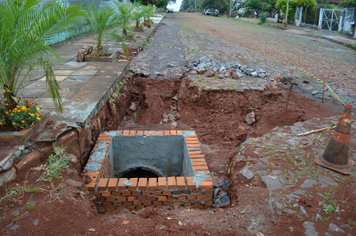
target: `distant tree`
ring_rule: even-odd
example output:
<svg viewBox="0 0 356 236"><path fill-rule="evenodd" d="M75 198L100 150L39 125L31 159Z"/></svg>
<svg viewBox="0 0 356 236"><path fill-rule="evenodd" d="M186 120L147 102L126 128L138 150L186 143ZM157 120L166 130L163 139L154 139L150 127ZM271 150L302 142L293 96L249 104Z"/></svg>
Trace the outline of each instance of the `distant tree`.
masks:
<svg viewBox="0 0 356 236"><path fill-rule="evenodd" d="M229 0L203 0L202 3L202 8L207 9L217 9L222 13L229 10Z"/></svg>
<svg viewBox="0 0 356 236"><path fill-rule="evenodd" d="M356 7L356 0L342 0L339 4L338 6L344 8L349 8Z"/></svg>
<svg viewBox="0 0 356 236"><path fill-rule="evenodd" d="M262 9L262 5L261 0L248 0L245 4L246 9L248 12L255 11L257 12Z"/></svg>
<svg viewBox="0 0 356 236"><path fill-rule="evenodd" d="M307 8L307 6L310 10L314 10L316 8L317 4L316 0L289 0L289 4L288 17L289 20L293 20L295 16L295 10L297 6L303 6L303 8ZM281 9L284 14L286 13L286 10L287 0L277 0L276 4L276 8Z"/></svg>

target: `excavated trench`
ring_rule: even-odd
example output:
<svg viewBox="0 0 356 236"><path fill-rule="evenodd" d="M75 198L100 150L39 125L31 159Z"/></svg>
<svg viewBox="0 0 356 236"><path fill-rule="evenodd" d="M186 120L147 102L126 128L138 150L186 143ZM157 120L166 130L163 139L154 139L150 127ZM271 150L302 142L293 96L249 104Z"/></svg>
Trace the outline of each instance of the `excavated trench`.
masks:
<svg viewBox="0 0 356 236"><path fill-rule="evenodd" d="M108 126L104 127L104 132L112 130L194 130L199 138L200 146L212 178L213 186L219 186L221 181L229 179L231 175L227 176L227 166L238 151L239 145L249 137L257 137L265 134L277 126L283 126L310 119L314 117L323 117L335 115L335 112L322 105L316 104L311 100L292 92L287 112L285 110L287 94L288 90L280 84L277 88L270 88L264 91L207 91L197 88L186 78L155 79L139 78L124 78L122 87L114 103L109 104L110 109L105 110L110 113L105 115L109 121ZM168 176L157 170L159 160L149 168L144 165L132 165L121 172L116 173L115 177L124 178L136 178ZM256 115L256 123L250 125L245 122L246 115L253 111ZM116 170L120 169L120 163L125 163L132 158L129 154L129 159L116 162ZM165 139L152 141L152 149L156 149L153 144L157 142L165 143ZM146 149L141 152L135 156L145 155ZM237 202L237 196L232 196L232 202Z"/></svg>

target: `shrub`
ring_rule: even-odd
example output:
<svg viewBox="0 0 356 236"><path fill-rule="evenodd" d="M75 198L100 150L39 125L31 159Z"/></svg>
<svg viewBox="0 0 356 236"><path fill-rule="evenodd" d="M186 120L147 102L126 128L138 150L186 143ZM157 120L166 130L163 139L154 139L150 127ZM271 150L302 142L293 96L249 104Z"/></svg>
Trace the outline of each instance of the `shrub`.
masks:
<svg viewBox="0 0 356 236"><path fill-rule="evenodd" d="M268 13L266 12L264 12L259 15L260 16L260 20L259 24L261 25L267 22L266 21L266 20L268 16Z"/></svg>

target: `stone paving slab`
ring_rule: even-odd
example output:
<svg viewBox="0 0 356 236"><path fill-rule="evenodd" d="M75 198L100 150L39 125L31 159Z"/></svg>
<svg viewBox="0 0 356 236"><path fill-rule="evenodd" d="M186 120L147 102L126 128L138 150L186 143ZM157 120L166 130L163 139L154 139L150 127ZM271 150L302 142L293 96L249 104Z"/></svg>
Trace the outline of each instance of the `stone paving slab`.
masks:
<svg viewBox="0 0 356 236"><path fill-rule="evenodd" d="M115 60L114 62L76 62L76 55L81 48L87 45L95 45L95 40L88 34L87 34L59 43L53 46L54 51L62 57L64 64L57 59L53 60L55 74L58 82L61 88L60 93L62 97L63 105L63 114L58 113L53 103L46 81L45 75L42 70L33 71L31 79L26 79L22 89L17 93L25 99L28 99L37 103L45 111L51 111L51 120L60 121L73 122L81 126L85 125L87 121L97 115L113 92L115 87L116 81L125 75L128 68L128 62ZM129 48L143 48L145 40L153 35L154 31L163 18L163 15L159 15L153 18L154 23L150 29L146 28L144 32L135 32L137 38L126 43ZM103 46L108 46L110 51L117 51L121 50L121 43L107 39Z"/></svg>

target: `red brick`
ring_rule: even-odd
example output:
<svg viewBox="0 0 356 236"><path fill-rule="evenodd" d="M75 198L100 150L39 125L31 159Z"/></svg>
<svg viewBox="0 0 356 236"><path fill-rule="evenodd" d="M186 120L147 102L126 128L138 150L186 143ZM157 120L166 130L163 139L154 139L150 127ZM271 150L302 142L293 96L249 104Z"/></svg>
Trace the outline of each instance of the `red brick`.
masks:
<svg viewBox="0 0 356 236"><path fill-rule="evenodd" d="M131 196L131 191L124 191L126 192L122 192L122 196Z"/></svg>
<svg viewBox="0 0 356 236"><path fill-rule="evenodd" d="M23 130L22 130L16 135L18 139L23 141L24 140L29 137L29 136L32 132L32 130L30 129L25 129Z"/></svg>
<svg viewBox="0 0 356 236"><path fill-rule="evenodd" d="M177 201L173 202L173 205L181 205L181 202Z"/></svg>
<svg viewBox="0 0 356 236"><path fill-rule="evenodd" d="M144 136L150 136L150 135L149 131L144 131Z"/></svg>
<svg viewBox="0 0 356 236"><path fill-rule="evenodd" d="M126 201L126 197L118 197L117 200L119 202L125 202Z"/></svg>
<svg viewBox="0 0 356 236"><path fill-rule="evenodd" d="M143 206L138 206L134 209L139 210L140 210L144 208Z"/></svg>
<svg viewBox="0 0 356 236"><path fill-rule="evenodd" d="M203 204L208 205L212 205L213 202L211 201L207 201Z"/></svg>
<svg viewBox="0 0 356 236"><path fill-rule="evenodd" d="M133 197L127 197L127 201L134 201L135 198Z"/></svg>
<svg viewBox="0 0 356 236"><path fill-rule="evenodd" d="M94 192L92 193L91 194L96 197L101 197L102 196L101 193L96 192Z"/></svg>
<svg viewBox="0 0 356 236"><path fill-rule="evenodd" d="M187 200L195 200L196 198L196 196L187 196Z"/></svg>
<svg viewBox="0 0 356 236"><path fill-rule="evenodd" d="M120 178L118 182L119 182L118 185L118 190L126 190L127 188L127 186L123 184L122 183L128 179L126 178Z"/></svg>
<svg viewBox="0 0 356 236"><path fill-rule="evenodd" d="M168 200L172 201L173 200L177 200L177 198L170 196L168 196Z"/></svg>
<svg viewBox="0 0 356 236"><path fill-rule="evenodd" d="M109 197L111 194L111 192L104 192L100 194L104 197Z"/></svg>
<svg viewBox="0 0 356 236"><path fill-rule="evenodd" d="M137 186L138 178L130 178L130 182L132 183L132 186L130 186L129 185L128 190L136 190L137 188Z"/></svg>
<svg viewBox="0 0 356 236"><path fill-rule="evenodd" d="M137 136L143 136L143 131L141 130L139 131L137 131Z"/></svg>
<svg viewBox="0 0 356 236"><path fill-rule="evenodd" d="M183 131L181 130L177 130L177 134L179 135L183 134Z"/></svg>
<svg viewBox="0 0 356 236"><path fill-rule="evenodd" d="M134 202L134 206L141 206L142 204L142 202Z"/></svg>
<svg viewBox="0 0 356 236"><path fill-rule="evenodd" d="M146 197L140 196L136 198L138 199L137 200L141 201L145 201L146 199Z"/></svg>
<svg viewBox="0 0 356 236"><path fill-rule="evenodd" d="M121 195L120 192L112 192L112 196L120 196Z"/></svg>
<svg viewBox="0 0 356 236"><path fill-rule="evenodd" d="M212 196L207 196L201 195L196 197L198 198L196 199L201 200L211 200L212 198Z"/></svg>
<svg viewBox="0 0 356 236"><path fill-rule="evenodd" d="M134 211L135 209L135 207L133 206L128 206L130 207L127 207L125 208L131 211Z"/></svg>
<svg viewBox="0 0 356 236"><path fill-rule="evenodd" d="M209 205L204 205L204 209L209 209L213 207Z"/></svg>
<svg viewBox="0 0 356 236"><path fill-rule="evenodd" d="M123 135L121 134L123 134L123 130L119 130L119 132L118 130L119 134Z"/></svg>
<svg viewBox="0 0 356 236"><path fill-rule="evenodd" d="M122 206L122 203L116 202L114 202L113 205L116 206Z"/></svg>
<svg viewBox="0 0 356 236"><path fill-rule="evenodd" d="M107 208L106 211L109 212L115 211L115 208L113 207L109 208Z"/></svg>
<svg viewBox="0 0 356 236"><path fill-rule="evenodd" d="M158 206L158 205L162 205L162 202L156 201L154 201L153 205Z"/></svg>
<svg viewBox="0 0 356 236"><path fill-rule="evenodd" d="M152 136L156 136L157 135L157 131L153 131L151 135Z"/></svg>
<svg viewBox="0 0 356 236"><path fill-rule="evenodd" d="M152 202L150 201L145 201L147 202L143 202L144 207L145 206L149 206L152 205Z"/></svg>
<svg viewBox="0 0 356 236"><path fill-rule="evenodd" d="M151 190L157 190L157 178L149 178L149 182L148 189Z"/></svg>
<svg viewBox="0 0 356 236"><path fill-rule="evenodd" d="M201 151L188 151L188 154L191 155L197 155L201 154Z"/></svg>
<svg viewBox="0 0 356 236"><path fill-rule="evenodd" d="M115 198L114 197L113 197L106 198L106 201L109 202L114 202L115 200Z"/></svg>
<svg viewBox="0 0 356 236"><path fill-rule="evenodd" d="M124 202L123 205L126 206L132 206L132 202Z"/></svg>
<svg viewBox="0 0 356 236"><path fill-rule="evenodd" d="M193 204L190 202L186 203L184 203L184 206L191 206Z"/></svg>
<svg viewBox="0 0 356 236"><path fill-rule="evenodd" d="M97 187L99 191L106 191L108 182L109 179L107 178L100 178L98 185L98 187Z"/></svg>
<svg viewBox="0 0 356 236"><path fill-rule="evenodd" d="M147 197L147 200L152 201L154 201L158 198L154 197Z"/></svg>
<svg viewBox="0 0 356 236"><path fill-rule="evenodd" d="M128 130L124 130L123 133L124 136L129 136L130 135L130 131Z"/></svg>
<svg viewBox="0 0 356 236"><path fill-rule="evenodd" d="M130 132L130 136L136 136L136 130L131 130Z"/></svg>
<svg viewBox="0 0 356 236"><path fill-rule="evenodd" d="M173 204L169 201L165 201L167 202L163 202L163 205L169 205Z"/></svg>
<svg viewBox="0 0 356 236"><path fill-rule="evenodd" d="M192 205L201 205L201 202L197 201L192 203L194 204Z"/></svg>
<svg viewBox="0 0 356 236"><path fill-rule="evenodd" d="M105 212L105 210L106 209L102 208L97 211L99 212Z"/></svg>
<svg viewBox="0 0 356 236"><path fill-rule="evenodd" d="M108 184L108 190L111 191L116 191L118 182L118 179L116 178L110 178Z"/></svg>
<svg viewBox="0 0 356 236"><path fill-rule="evenodd" d="M185 189L186 187L185 182L185 178L183 177L176 177L177 183L177 188L180 189Z"/></svg>
<svg viewBox="0 0 356 236"><path fill-rule="evenodd" d="M149 191L146 191L142 192L142 195L151 195L151 192Z"/></svg>
<svg viewBox="0 0 356 236"><path fill-rule="evenodd" d="M170 177L166 178L168 179L168 189L176 189L176 181L175 177Z"/></svg>
<svg viewBox="0 0 356 236"><path fill-rule="evenodd" d="M167 187L167 182L166 177L159 177L158 180L158 189L166 189Z"/></svg>
<svg viewBox="0 0 356 236"><path fill-rule="evenodd" d="M176 130L171 130L170 133L172 135L176 135L177 134Z"/></svg>
<svg viewBox="0 0 356 236"><path fill-rule="evenodd" d="M201 194L203 192L200 190L193 190L193 193L196 194Z"/></svg>
<svg viewBox="0 0 356 236"><path fill-rule="evenodd" d="M141 192L133 191L131 192L133 196L137 196L141 194L139 193Z"/></svg>
<svg viewBox="0 0 356 236"><path fill-rule="evenodd" d="M164 191L163 190L162 195L170 196L171 195L171 191Z"/></svg>
<svg viewBox="0 0 356 236"><path fill-rule="evenodd" d="M196 205L192 207L199 209L203 209L203 206L201 205Z"/></svg>
<svg viewBox="0 0 356 236"><path fill-rule="evenodd" d="M158 136L163 136L164 131L158 131L157 135L158 133Z"/></svg>
<svg viewBox="0 0 356 236"><path fill-rule="evenodd" d="M205 182L199 184L199 189L213 189L212 180L211 179L204 181Z"/></svg>
<svg viewBox="0 0 356 236"><path fill-rule="evenodd" d="M86 186L89 191L94 191L96 186L96 184L97 183L93 182L86 185Z"/></svg>
<svg viewBox="0 0 356 236"><path fill-rule="evenodd" d="M213 190L205 190L205 194L208 195L213 194Z"/></svg>
<svg viewBox="0 0 356 236"><path fill-rule="evenodd" d="M186 177L187 188L190 189L195 189L196 187L196 186L193 182L193 177Z"/></svg>
<svg viewBox="0 0 356 236"><path fill-rule="evenodd" d="M166 136L170 135L170 131L169 130L165 130L164 133L165 137Z"/></svg>
<svg viewBox="0 0 356 236"><path fill-rule="evenodd" d="M111 207L112 205L112 203L108 202L103 202L103 207Z"/></svg>
<svg viewBox="0 0 356 236"><path fill-rule="evenodd" d="M161 195L161 191L154 191L153 190L152 195Z"/></svg>
<svg viewBox="0 0 356 236"><path fill-rule="evenodd" d="M13 140L14 139L14 135L0 135L0 139L7 140Z"/></svg>
<svg viewBox="0 0 356 236"><path fill-rule="evenodd" d="M158 201L166 201L167 199L167 197L165 196L159 196L158 199Z"/></svg>
<svg viewBox="0 0 356 236"><path fill-rule="evenodd" d="M125 208L122 206L118 207L117 206L116 210L119 211Z"/></svg>
<svg viewBox="0 0 356 236"><path fill-rule="evenodd" d="M178 200L186 200L186 197L184 196L180 196L179 195Z"/></svg>
<svg viewBox="0 0 356 236"><path fill-rule="evenodd" d="M140 178L138 184L138 189L141 190L147 190L147 178Z"/></svg>

